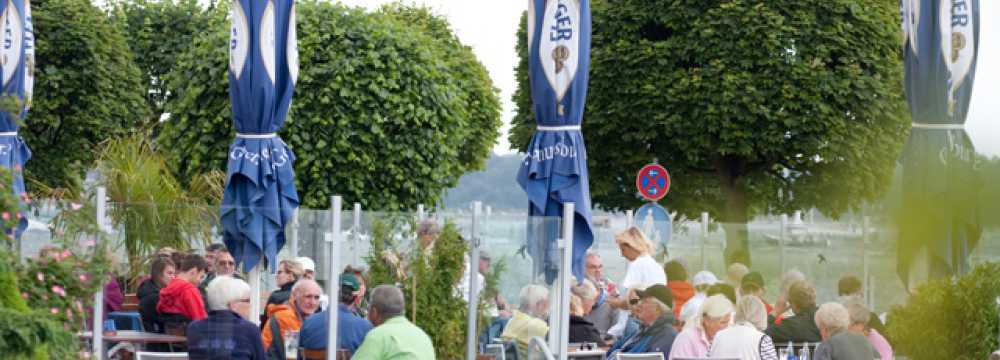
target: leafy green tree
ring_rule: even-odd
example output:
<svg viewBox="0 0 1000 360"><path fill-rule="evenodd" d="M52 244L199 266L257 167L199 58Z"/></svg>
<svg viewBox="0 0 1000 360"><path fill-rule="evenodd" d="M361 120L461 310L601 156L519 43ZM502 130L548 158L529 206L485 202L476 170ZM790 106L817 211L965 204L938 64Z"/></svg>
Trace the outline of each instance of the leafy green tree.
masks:
<svg viewBox="0 0 1000 360"><path fill-rule="evenodd" d="M145 86L136 90L145 95L148 106L151 110L149 119L158 120L164 112L164 106L169 93L165 77L173 68L178 58L190 45L195 35L202 32L208 24L207 11L200 6L198 0L117 0L109 4L111 18L125 36L129 47L134 55L134 61L145 76ZM208 7L214 7L215 0Z"/></svg>
<svg viewBox="0 0 1000 360"><path fill-rule="evenodd" d="M142 75L132 60L132 56L120 31L108 21L104 13L85 0L40 0L31 2L36 36L35 86L32 107L21 134L32 149L33 156L26 166L26 176L50 187L64 187L72 183L71 178L80 174L95 158L94 148L104 140L123 136L146 118L147 111L142 94L136 89L142 89ZM28 182L29 189L33 190L37 185Z"/></svg>
<svg viewBox="0 0 1000 360"><path fill-rule="evenodd" d="M463 137L466 141L460 145L459 160L467 170L483 169L487 160L500 134L498 129L502 124L500 117L501 107L498 95L499 90L493 86L487 70L477 58L470 47L462 44L452 30L446 19L433 13L428 7L408 6L398 2L381 7L380 11L418 28L435 40L437 56L447 62L448 71L455 76L454 80L461 84L461 90L458 94L464 104L461 115L467 122L460 130L467 132Z"/></svg>
<svg viewBox="0 0 1000 360"><path fill-rule="evenodd" d="M885 1L836 0L816 2L789 1L603 0L593 2L593 45L589 93L583 126L589 157L592 197L602 207L619 209L639 206L641 200L634 196L634 173L643 165L656 159L667 166L675 181L665 205L691 216L705 210L727 224L727 262L750 262L745 223L755 214L814 206L835 216L867 200L875 199L886 188L909 121L902 98L898 3ZM522 151L533 128L522 29L519 72L520 88L514 99L520 109L510 141Z"/></svg>
<svg viewBox="0 0 1000 360"><path fill-rule="evenodd" d="M477 61L452 37L435 36L446 28L438 17L401 7L397 14L370 13L336 4L306 1L296 3L301 69L288 121L280 134L295 153L296 184L305 207L326 207L329 195L340 194L371 209L408 209L419 203L436 204L445 188L453 186L461 174L482 166L499 126L500 113L492 87ZM157 141L168 154L168 162L180 179L215 169L225 169L227 150L233 136L228 93L227 64L228 24L221 5L211 15L209 29L195 38L189 51L182 55L167 81L175 96L166 103L170 117ZM424 19L426 26L411 24L398 19L404 16Z"/></svg>

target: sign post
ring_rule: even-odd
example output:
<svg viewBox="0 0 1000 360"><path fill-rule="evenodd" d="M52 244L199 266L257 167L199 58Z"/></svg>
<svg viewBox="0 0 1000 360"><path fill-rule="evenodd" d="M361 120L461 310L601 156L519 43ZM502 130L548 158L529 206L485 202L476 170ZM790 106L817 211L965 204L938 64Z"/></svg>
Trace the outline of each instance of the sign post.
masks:
<svg viewBox="0 0 1000 360"><path fill-rule="evenodd" d="M667 210L656 203L665 197L669 191L671 180L669 173L665 167L656 163L652 163L641 168L636 177L636 186L639 193L648 203L639 208L635 213L633 224L640 227L647 236L655 243L666 245L670 241L672 230L672 219Z"/></svg>

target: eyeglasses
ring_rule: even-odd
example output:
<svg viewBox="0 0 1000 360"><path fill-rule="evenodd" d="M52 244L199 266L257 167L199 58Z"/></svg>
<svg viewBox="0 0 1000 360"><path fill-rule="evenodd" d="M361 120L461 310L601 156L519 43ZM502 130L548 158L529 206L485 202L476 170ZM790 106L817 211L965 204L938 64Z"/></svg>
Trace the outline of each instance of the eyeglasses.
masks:
<svg viewBox="0 0 1000 360"><path fill-rule="evenodd" d="M281 275L279 274L288 274L289 272L282 270L278 270L277 273L277 274Z"/></svg>
<svg viewBox="0 0 1000 360"><path fill-rule="evenodd" d="M634 306L635 305L639 304L640 300L639 298L633 298L629 299L629 304Z"/></svg>
<svg viewBox="0 0 1000 360"><path fill-rule="evenodd" d="M235 262L233 261L219 261L218 264L220 265L227 266L231 266L235 265Z"/></svg>
<svg viewBox="0 0 1000 360"><path fill-rule="evenodd" d="M251 299L247 298L245 299L236 300L238 301L236 302L245 303L250 303L251 301Z"/></svg>
<svg viewBox="0 0 1000 360"><path fill-rule="evenodd" d="M318 300L322 297L319 295L303 295L302 297L307 299Z"/></svg>

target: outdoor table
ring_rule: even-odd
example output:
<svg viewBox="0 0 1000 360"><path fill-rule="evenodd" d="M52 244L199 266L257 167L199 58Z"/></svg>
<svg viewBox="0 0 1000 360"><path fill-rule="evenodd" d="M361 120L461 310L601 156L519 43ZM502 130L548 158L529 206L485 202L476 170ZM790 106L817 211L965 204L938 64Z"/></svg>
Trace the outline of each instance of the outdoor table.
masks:
<svg viewBox="0 0 1000 360"><path fill-rule="evenodd" d="M570 349L567 354L567 358L604 358L606 351L606 349L597 348L592 350L580 350Z"/></svg>
<svg viewBox="0 0 1000 360"><path fill-rule="evenodd" d="M106 354L108 345L111 342L135 344L139 346L137 350L143 349L145 344L171 344L186 343L187 339L183 336L179 336L139 331L124 330L120 331L116 331L115 335L111 336L103 336L104 351ZM94 334L90 331L78 332L78 337L85 339L91 339Z"/></svg>

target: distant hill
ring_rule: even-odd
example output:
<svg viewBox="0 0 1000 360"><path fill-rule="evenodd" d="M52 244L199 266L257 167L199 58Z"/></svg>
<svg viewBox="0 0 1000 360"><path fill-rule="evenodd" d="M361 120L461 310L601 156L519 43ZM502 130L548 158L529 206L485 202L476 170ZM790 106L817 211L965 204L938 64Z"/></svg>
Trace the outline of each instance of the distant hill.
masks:
<svg viewBox="0 0 1000 360"><path fill-rule="evenodd" d="M484 206L489 206L496 210L526 210L528 205L527 197L516 181L516 177L522 158L521 154L499 155L494 153L487 162L485 171L474 172L463 175L456 187L446 190L444 204L447 209L466 208L474 201L482 201Z"/></svg>

